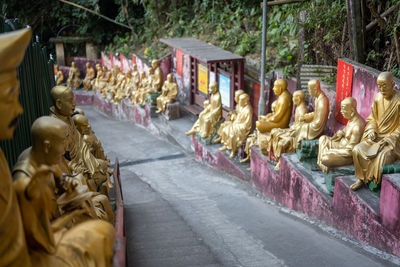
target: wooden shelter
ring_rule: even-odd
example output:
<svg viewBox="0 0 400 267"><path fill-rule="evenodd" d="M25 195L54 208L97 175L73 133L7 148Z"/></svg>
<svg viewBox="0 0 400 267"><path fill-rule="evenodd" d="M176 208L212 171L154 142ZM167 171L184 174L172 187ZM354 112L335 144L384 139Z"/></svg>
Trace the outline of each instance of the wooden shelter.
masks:
<svg viewBox="0 0 400 267"><path fill-rule="evenodd" d="M194 38L170 38L159 40L162 42L182 53L189 55L190 61L190 85L189 100L191 105L197 105L203 107L203 102L207 99L209 94L208 89L208 85L214 81L218 82L222 99L222 103L225 111L233 109L235 105L234 100L234 93L236 90L243 89L244 83L244 68L245 58L220 48Z"/></svg>

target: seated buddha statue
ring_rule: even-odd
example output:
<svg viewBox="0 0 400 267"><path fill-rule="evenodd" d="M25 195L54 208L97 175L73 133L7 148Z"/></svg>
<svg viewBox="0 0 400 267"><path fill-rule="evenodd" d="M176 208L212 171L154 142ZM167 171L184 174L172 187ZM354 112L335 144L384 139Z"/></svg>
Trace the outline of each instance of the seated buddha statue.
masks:
<svg viewBox="0 0 400 267"><path fill-rule="evenodd" d="M239 109L234 121L230 125L226 126L223 130L221 142L224 145L218 150L222 151L227 150L231 150L230 158L234 158L236 155L239 148L242 144L244 140L246 140L251 130L252 124L252 114L253 114L249 96L244 93L239 96Z"/></svg>
<svg viewBox="0 0 400 267"><path fill-rule="evenodd" d="M256 123L256 127L260 134L270 131L275 128L287 128L289 124L291 116L292 108L292 97L287 88L287 81L283 79L279 79L274 82L274 86L273 88L274 94L278 96L276 103L275 111L272 115L271 113L264 116L259 116L259 120Z"/></svg>
<svg viewBox="0 0 400 267"><path fill-rule="evenodd" d="M153 60L152 63L152 68L154 72L152 80L153 80L152 83L151 92L160 92L164 81L164 75L159 65L159 61L157 60Z"/></svg>
<svg viewBox="0 0 400 267"><path fill-rule="evenodd" d="M239 112L240 107L239 102L239 98L242 94L246 93L242 90L238 90L236 91L235 92L234 98L236 105L235 110L231 111L227 114L228 118L228 120L225 120L220 126L217 132L218 136L217 139L215 139L214 143L220 143L225 136L222 135L226 132L223 130L227 127L228 127L235 121L236 117Z"/></svg>
<svg viewBox="0 0 400 267"><path fill-rule="evenodd" d="M83 86L85 90L91 90L92 88L92 80L95 79L95 71L89 62L87 62L86 65L86 75L83 81Z"/></svg>
<svg viewBox="0 0 400 267"><path fill-rule="evenodd" d="M211 93L209 102L209 106L200 113L198 119L190 130L185 135L193 135L199 133L202 138L207 138L211 137L215 134L217 125L222 118L222 106L221 97L220 93L218 89L218 83L214 82L210 84L210 93Z"/></svg>
<svg viewBox="0 0 400 267"><path fill-rule="evenodd" d="M108 70L109 69L105 66L104 65L102 70L104 75L100 76L99 82L99 86L98 89L101 93L103 97L103 98L107 98L107 87L109 83L111 80L112 76L112 72Z"/></svg>
<svg viewBox="0 0 400 267"><path fill-rule="evenodd" d="M71 116L75 111L75 102L72 90L64 86L54 86L50 92L54 105L50 110L51 116L59 119L65 122L69 127L69 135L66 144L66 148L69 167L73 173L81 173L88 178L88 182L89 188L93 191L107 185L103 183L109 179L108 168L108 162L94 157L89 148L83 140L82 136L78 131Z"/></svg>
<svg viewBox="0 0 400 267"><path fill-rule="evenodd" d="M356 145L360 142L365 126L365 120L357 113L357 102L354 98L348 97L341 102L341 112L344 118L349 120L344 129L338 131L331 137L324 135L319 138L318 158L317 163L321 170L328 174L330 168L347 165L353 163L352 151L355 145Z"/></svg>
<svg viewBox="0 0 400 267"><path fill-rule="evenodd" d="M282 153L286 153L292 151L294 139L292 138L298 130L302 122L300 122L300 118L305 115L308 111L307 106L305 102L305 92L298 90L293 93L293 102L296 107L295 112L294 123L288 128L283 129L279 128L276 128L271 131L270 139L262 146L266 148L266 153L270 155L270 159L271 158L278 162L278 163L274 169L278 171L280 167L280 157Z"/></svg>
<svg viewBox="0 0 400 267"><path fill-rule="evenodd" d="M54 67L56 68L56 77L57 75L56 85L61 85L64 81L64 77L63 73L59 68L59 66Z"/></svg>
<svg viewBox="0 0 400 267"><path fill-rule="evenodd" d="M353 159L357 181L350 187L353 191L362 187L365 183L372 182L376 184L381 184L382 166L390 164L400 159L400 93L394 88L395 84L391 72L381 72L377 79L377 83L379 91L375 96L371 109L371 114L366 118L367 124L360 143L355 146L353 150Z"/></svg>
<svg viewBox="0 0 400 267"><path fill-rule="evenodd" d="M157 104L157 108L156 113L164 112L166 108L167 104L173 103L178 93L178 88L177 84L173 81L173 77L171 73L167 75L167 79L164 83L162 87L162 92L160 96L156 98Z"/></svg>
<svg viewBox="0 0 400 267"><path fill-rule="evenodd" d="M26 239L31 257L32 265L37 266L86 266L81 264L106 264L101 266L109 265L113 254L114 230L111 224L104 221L90 219L92 215L88 206L82 205L85 201L89 200L90 192L81 192L68 202L76 208L67 212L60 210L55 192L56 184L53 166L62 161L65 150L64 144L68 133L68 125L58 119L49 117L41 117L33 123L31 131L32 137L32 147L26 150L14 169L14 186L21 209L22 220ZM86 219L81 220L83 214L87 213ZM70 181L62 181L64 185L68 183L72 186ZM79 223L73 223L73 219L78 219Z"/></svg>
<svg viewBox="0 0 400 267"><path fill-rule="evenodd" d="M80 85L81 85L80 72L75 63L76 62L72 62L71 64L71 68L70 68L68 77L67 82L67 86L70 88L79 89Z"/></svg>
<svg viewBox="0 0 400 267"><path fill-rule="evenodd" d="M99 91L99 83L100 79L104 74L100 64L96 64L95 69L96 67L96 77L92 80L91 85L92 83L92 88L93 88L98 91Z"/></svg>
<svg viewBox="0 0 400 267"><path fill-rule="evenodd" d="M139 82L137 90L133 91L131 95L131 104L139 104L139 99L144 92L145 89L146 91L147 81L148 79L145 71L141 71L143 72L140 72L140 82Z"/></svg>
<svg viewBox="0 0 400 267"><path fill-rule="evenodd" d="M139 90L138 89L137 104L144 105L145 105L146 100L146 96L150 93L155 91L156 90L154 82L155 78L156 78L154 74L154 69L152 68L151 67L148 71L147 79L141 82L141 86Z"/></svg>

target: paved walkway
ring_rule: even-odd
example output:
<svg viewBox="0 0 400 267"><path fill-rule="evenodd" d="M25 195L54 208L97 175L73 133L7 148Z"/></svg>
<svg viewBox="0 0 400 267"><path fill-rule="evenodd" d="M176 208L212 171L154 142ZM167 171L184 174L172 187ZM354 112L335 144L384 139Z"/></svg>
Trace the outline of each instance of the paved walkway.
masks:
<svg viewBox="0 0 400 267"><path fill-rule="evenodd" d="M145 130L129 122L116 121L101 114L91 107L83 107L96 134L102 142L106 152L112 161L117 155L121 164L121 174L126 213L128 256L129 266L293 266L395 266L388 262L350 242L345 242L328 234L320 228L261 198L250 186L229 175L214 170L195 161L192 153L187 153L180 148L161 138L152 135Z"/></svg>

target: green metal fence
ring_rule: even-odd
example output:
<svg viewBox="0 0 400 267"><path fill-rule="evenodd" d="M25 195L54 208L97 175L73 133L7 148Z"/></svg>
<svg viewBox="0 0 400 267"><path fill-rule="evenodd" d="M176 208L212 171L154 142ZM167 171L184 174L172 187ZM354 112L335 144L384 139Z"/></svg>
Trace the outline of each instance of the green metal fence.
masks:
<svg viewBox="0 0 400 267"><path fill-rule="evenodd" d="M20 82L20 101L23 107L24 112L20 119L19 125L13 140L0 141L0 146L3 150L11 169L21 152L31 145L30 129L34 120L41 116L48 115L50 106L52 105L51 101L50 92L51 88L55 85L54 77L53 62L48 57L46 48L36 42L32 41L27 49L23 60L18 69L18 75ZM0 30L9 31L15 29L15 24L5 23L4 20L0 22L1 25Z"/></svg>

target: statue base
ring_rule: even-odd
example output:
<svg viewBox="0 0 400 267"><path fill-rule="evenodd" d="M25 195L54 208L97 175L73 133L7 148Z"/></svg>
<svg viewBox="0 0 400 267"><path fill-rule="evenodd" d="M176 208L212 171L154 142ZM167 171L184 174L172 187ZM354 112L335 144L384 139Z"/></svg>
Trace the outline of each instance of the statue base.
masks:
<svg viewBox="0 0 400 267"><path fill-rule="evenodd" d="M164 113L164 117L165 116L167 120L172 120L179 119L180 117L180 106L179 102L176 101L176 102L169 104L166 105L166 109Z"/></svg>

